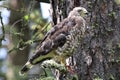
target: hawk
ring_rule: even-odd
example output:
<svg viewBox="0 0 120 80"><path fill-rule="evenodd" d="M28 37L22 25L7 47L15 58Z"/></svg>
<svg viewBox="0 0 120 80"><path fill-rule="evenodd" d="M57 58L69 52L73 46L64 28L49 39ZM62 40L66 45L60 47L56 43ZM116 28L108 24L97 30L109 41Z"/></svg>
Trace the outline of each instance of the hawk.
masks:
<svg viewBox="0 0 120 80"><path fill-rule="evenodd" d="M88 13L86 9L82 7L76 7L71 11L70 12L67 18L66 18L61 22L56 25L49 31L47 33L43 39L40 43L39 47L35 52L34 54L27 62L23 67L20 72L22 74L23 74L33 67L33 65L40 63L47 59L51 59L51 58L55 57L55 55L61 56L63 60L69 57L74 53L78 46L80 42L81 36L84 34L85 30L86 25L85 27L85 25L86 23L84 19L84 15L85 17Z"/></svg>

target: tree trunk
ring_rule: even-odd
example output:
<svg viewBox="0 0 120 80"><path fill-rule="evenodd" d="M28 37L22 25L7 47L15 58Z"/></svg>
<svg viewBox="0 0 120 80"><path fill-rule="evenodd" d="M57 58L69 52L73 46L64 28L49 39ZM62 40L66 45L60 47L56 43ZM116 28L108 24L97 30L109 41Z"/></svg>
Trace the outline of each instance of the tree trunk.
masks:
<svg viewBox="0 0 120 80"><path fill-rule="evenodd" d="M88 27L79 47L74 56L74 57L76 60L76 71L78 75L79 80L92 80L96 79L107 80L119 80L120 78L120 37L120 15L120 6L116 4L117 3L113 0L63 0L65 1L59 0L51 0L51 2L53 9L53 20L54 24L58 23L60 21L66 17L67 17L68 14L70 10L72 10L73 7L80 6L84 7L88 10L90 14L87 19L87 23ZM58 14L59 13L61 14Z"/></svg>
<svg viewBox="0 0 120 80"><path fill-rule="evenodd" d="M27 24L25 22L24 24L23 18L26 12L27 7L25 3L25 1L13 0L11 0L11 6L14 10L11 11L10 19L9 23L11 26L9 27L13 27L12 28L11 30L11 28L10 28L10 32L12 32L12 30L12 29L16 31L17 32L24 34L24 36L17 35L16 37L16 35L12 35L11 42L12 43L16 46L22 38L24 42L25 41L26 41L30 38L29 33L29 28ZM29 51L29 47L28 47L24 50L20 50L22 51L18 50L14 52L13 51L13 55L11 52L11 58L12 56L11 60L12 58L12 63L15 65L22 65L27 61L27 57L25 56L28 56ZM11 50L11 46L10 44L10 48ZM14 5L15 6L12 5L13 3Z"/></svg>
<svg viewBox="0 0 120 80"><path fill-rule="evenodd" d="M10 30L11 34L10 35L12 36L9 36L10 44L8 45L8 49L12 49L12 47L16 46L16 48L20 40L26 41L30 38L29 33L29 28L27 24L28 23L24 23L23 18L26 12L27 6L28 6L28 2L27 2L20 0L10 0L9 2L8 0L10 8L12 9L11 12L9 20ZM8 79L11 80L22 80L20 79L25 80L19 76L19 71L21 67L19 66L22 66L27 60L28 59L29 47L25 47L27 48L23 50L15 50L10 53L8 61L9 65L8 63L9 66L7 74ZM24 34L24 36L16 35L13 34L15 31L19 33ZM12 62L12 66L11 64Z"/></svg>

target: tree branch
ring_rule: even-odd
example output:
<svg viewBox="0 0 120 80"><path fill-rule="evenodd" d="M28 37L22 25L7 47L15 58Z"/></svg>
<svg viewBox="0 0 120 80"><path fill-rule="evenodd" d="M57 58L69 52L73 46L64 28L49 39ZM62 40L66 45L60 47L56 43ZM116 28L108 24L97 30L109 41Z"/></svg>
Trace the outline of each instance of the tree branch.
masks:
<svg viewBox="0 0 120 80"><path fill-rule="evenodd" d="M2 20L1 11L0 14L0 20L2 27L2 36L0 38L0 47L2 44L2 40L5 40L5 33L4 24Z"/></svg>

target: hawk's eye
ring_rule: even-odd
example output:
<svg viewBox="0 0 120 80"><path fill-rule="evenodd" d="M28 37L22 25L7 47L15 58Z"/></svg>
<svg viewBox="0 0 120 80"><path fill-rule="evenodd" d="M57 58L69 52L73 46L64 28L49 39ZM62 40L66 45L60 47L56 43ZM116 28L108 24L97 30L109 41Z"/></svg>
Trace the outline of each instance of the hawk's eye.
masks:
<svg viewBox="0 0 120 80"><path fill-rule="evenodd" d="M78 10L78 12L81 12L83 10Z"/></svg>

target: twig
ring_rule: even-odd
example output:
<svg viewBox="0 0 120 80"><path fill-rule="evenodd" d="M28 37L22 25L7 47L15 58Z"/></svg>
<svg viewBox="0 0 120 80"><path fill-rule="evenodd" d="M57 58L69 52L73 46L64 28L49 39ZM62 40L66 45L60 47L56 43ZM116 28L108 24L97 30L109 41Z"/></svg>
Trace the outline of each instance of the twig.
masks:
<svg viewBox="0 0 120 80"><path fill-rule="evenodd" d="M0 14L0 21L2 26L2 30L3 34L2 32L2 37L0 38L0 42L3 40L5 40L5 33L4 24L2 20L1 11Z"/></svg>
<svg viewBox="0 0 120 80"><path fill-rule="evenodd" d="M14 26L18 23L22 21L22 19L20 19L16 21L11 25L9 33L9 35L14 32L11 31L11 28L12 30Z"/></svg>
<svg viewBox="0 0 120 80"><path fill-rule="evenodd" d="M49 21L41 30L41 32L44 32L47 28L50 23Z"/></svg>

